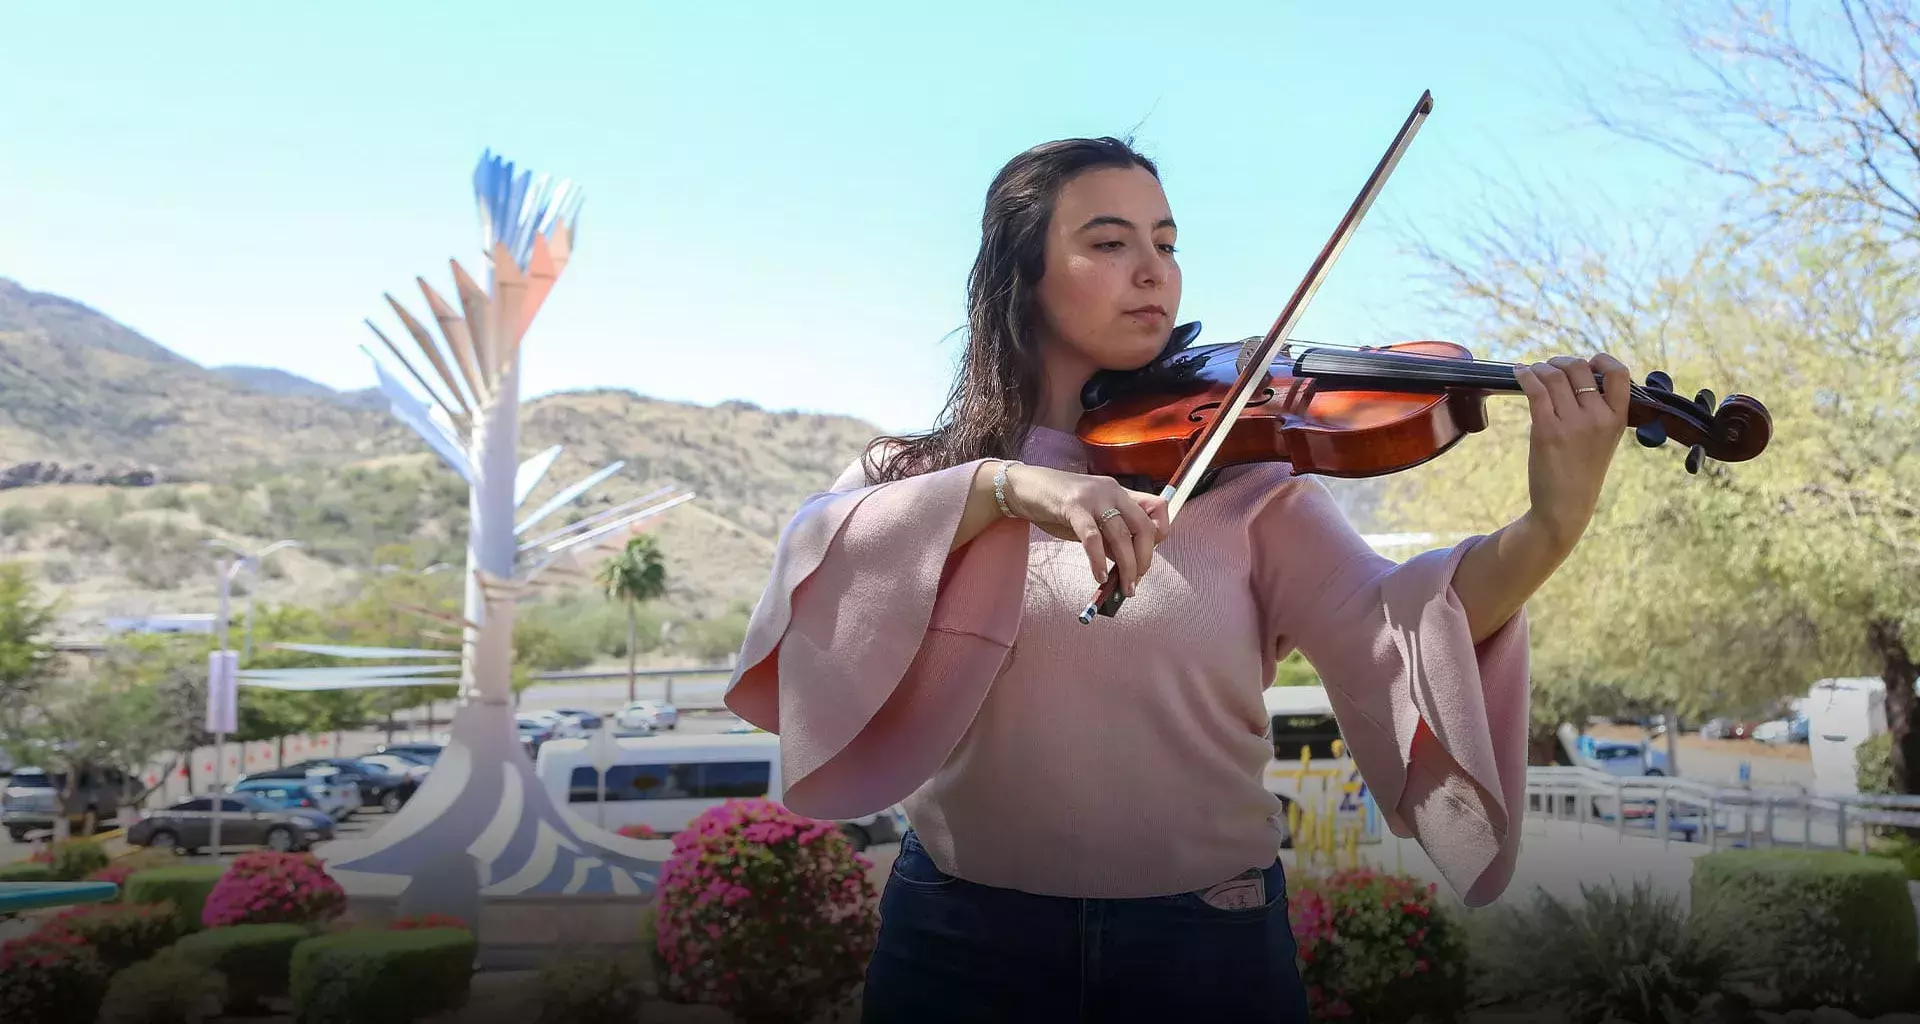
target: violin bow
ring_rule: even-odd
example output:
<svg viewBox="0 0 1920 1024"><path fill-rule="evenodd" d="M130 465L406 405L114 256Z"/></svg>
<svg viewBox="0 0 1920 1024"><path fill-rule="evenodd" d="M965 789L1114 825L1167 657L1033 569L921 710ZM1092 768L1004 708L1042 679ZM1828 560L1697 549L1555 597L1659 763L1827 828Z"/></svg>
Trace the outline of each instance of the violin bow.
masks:
<svg viewBox="0 0 1920 1024"><path fill-rule="evenodd" d="M1329 273L1334 262L1343 251L1434 105L1429 89L1422 94L1401 129L1253 355L1242 355L1240 372L1228 401L1224 402L1203 429L1199 442L1190 448L1160 495L1166 502L1170 527L1198 482L1202 479L1228 434L1227 426L1241 414L1256 389L1265 381L1274 349L1291 335L1307 305ZM1124 601L1116 565L1078 619L1083 624L1089 624L1097 614L1113 618Z"/></svg>

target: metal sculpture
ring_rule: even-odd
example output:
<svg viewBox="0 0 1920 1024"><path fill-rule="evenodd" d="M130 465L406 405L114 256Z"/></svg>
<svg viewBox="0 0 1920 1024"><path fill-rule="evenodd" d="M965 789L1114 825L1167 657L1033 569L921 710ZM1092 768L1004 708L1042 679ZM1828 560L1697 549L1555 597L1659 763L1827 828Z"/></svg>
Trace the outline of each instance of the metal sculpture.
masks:
<svg viewBox="0 0 1920 1024"><path fill-rule="evenodd" d="M389 295L386 300L425 359L438 389L370 319L368 326L428 397L423 401L369 351L394 415L410 426L470 487L468 562L459 670L463 698L452 722L450 742L415 796L376 832L363 840L335 842L320 855L344 884L377 890L429 872L464 854L477 862L483 894L614 894L651 896L660 861L647 856L653 846L600 829L555 800L539 782L517 736L511 684L515 603L534 586L590 573L592 561L694 495L670 487L525 541L521 535L624 467L617 461L566 488L517 523L514 516L561 453L557 446L517 463L521 340L573 254L580 192L570 183L522 172L488 151L475 169L474 186L490 273L484 291L455 260L451 264L458 310L421 279L417 281L444 343L444 353L422 322ZM443 681L417 665L242 673L249 684L306 689ZM365 658L421 659L433 651L330 648L316 653Z"/></svg>

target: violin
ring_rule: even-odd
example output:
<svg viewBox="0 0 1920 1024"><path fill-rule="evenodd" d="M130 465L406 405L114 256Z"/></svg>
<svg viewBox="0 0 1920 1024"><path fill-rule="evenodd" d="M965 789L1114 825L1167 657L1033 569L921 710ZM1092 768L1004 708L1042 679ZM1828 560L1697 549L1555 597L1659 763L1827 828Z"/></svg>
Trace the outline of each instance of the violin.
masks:
<svg viewBox="0 0 1920 1024"><path fill-rule="evenodd" d="M1466 347L1449 341L1421 340L1374 346L1317 344L1289 339L1291 330L1433 105L1427 91L1268 333L1237 344L1193 346L1200 324L1180 325L1156 359L1137 370L1096 374L1081 392L1084 411L1075 432L1088 451L1088 472L1114 477L1133 490L1159 492L1172 522L1188 499L1205 488L1222 468L1249 463L1287 462L1295 472L1352 478L1381 476L1421 466L1450 450L1466 435L1486 429L1485 401L1490 394L1520 393L1514 364L1476 359ZM1675 392L1669 375L1657 370L1630 388L1629 422L1640 445L1651 448L1673 441L1686 448L1685 470L1695 475L1708 457L1725 463L1751 460L1764 451L1772 432L1770 416L1759 400L1738 393L1719 401L1705 388L1689 399ZM1098 615L1113 617L1123 602L1116 567L1079 617L1084 625Z"/></svg>

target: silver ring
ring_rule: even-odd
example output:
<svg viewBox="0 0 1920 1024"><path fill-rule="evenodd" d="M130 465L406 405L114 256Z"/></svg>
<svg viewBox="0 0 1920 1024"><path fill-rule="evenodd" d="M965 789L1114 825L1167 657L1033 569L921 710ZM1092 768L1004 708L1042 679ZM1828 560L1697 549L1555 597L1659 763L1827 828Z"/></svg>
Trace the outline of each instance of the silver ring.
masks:
<svg viewBox="0 0 1920 1024"><path fill-rule="evenodd" d="M1099 517L1100 521L1104 522L1114 517L1121 515L1121 511L1117 508L1108 508L1101 513Z"/></svg>

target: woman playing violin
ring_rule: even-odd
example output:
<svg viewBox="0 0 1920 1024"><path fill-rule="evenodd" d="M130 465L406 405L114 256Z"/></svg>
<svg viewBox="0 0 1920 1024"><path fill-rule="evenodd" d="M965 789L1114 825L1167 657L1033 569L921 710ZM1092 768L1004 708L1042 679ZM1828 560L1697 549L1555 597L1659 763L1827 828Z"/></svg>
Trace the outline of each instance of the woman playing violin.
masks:
<svg viewBox="0 0 1920 1024"><path fill-rule="evenodd" d="M809 817L852 818L903 803L911 823L887 882L864 997L867 1021L1160 1020L1305 1021L1279 853L1286 827L1281 802L1262 785L1271 750L1262 695L1280 659L1299 649L1321 675L1347 744L1390 829L1417 840L1465 903L1482 906L1507 886L1518 847L1528 714L1526 601L1568 555L1587 527L1627 420L1629 373L1617 359L1564 357L1515 369L1531 410L1530 508L1499 530L1397 564L1371 551L1317 479L1275 462L1227 467L1170 529L1163 500L1088 473L1076 432L1083 386L1096 371L1139 369L1167 346L1182 296L1175 221L1153 163L1116 139L1046 143L1012 159L990 185L969 290L969 338L949 405L936 429L919 436L879 439L827 490L808 498L781 535L771 580L753 615L726 704L746 720L781 735L788 807ZM1079 622L1087 597L1117 567L1125 614Z"/></svg>

